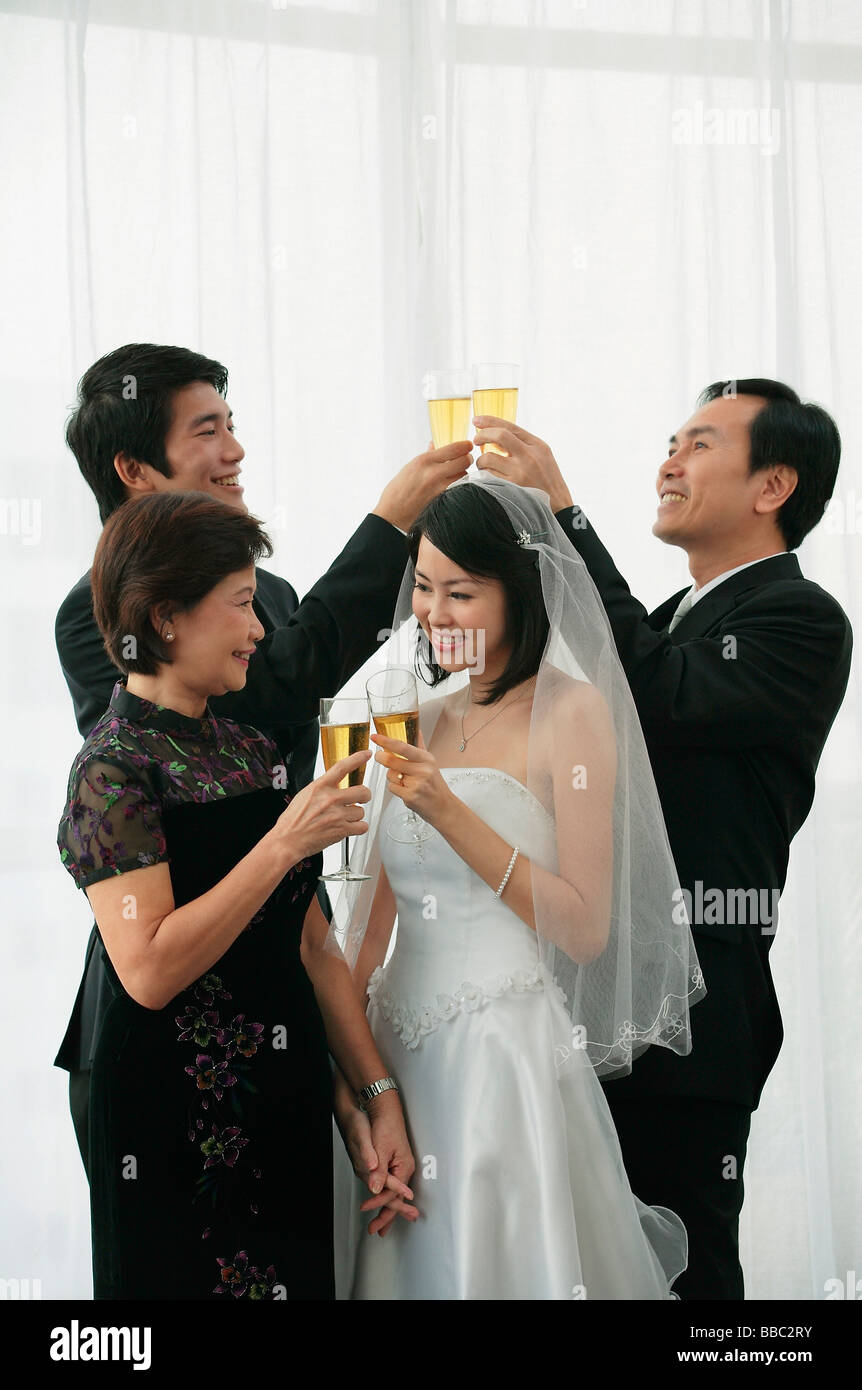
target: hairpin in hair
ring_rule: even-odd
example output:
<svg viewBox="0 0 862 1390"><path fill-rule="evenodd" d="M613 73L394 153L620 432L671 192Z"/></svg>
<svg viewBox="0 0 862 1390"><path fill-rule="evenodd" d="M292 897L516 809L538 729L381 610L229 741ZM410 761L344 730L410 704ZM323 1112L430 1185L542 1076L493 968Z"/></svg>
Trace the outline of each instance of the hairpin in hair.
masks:
<svg viewBox="0 0 862 1390"><path fill-rule="evenodd" d="M545 531L540 532L533 534L530 533L523 529L517 536L517 544L520 546L528 546L549 534Z"/></svg>

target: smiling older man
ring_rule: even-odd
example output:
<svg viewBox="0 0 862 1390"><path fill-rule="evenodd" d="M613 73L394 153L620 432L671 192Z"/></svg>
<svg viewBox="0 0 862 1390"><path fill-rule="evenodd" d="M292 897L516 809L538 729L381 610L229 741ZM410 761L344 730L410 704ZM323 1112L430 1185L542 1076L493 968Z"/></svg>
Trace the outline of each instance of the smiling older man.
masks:
<svg viewBox="0 0 862 1390"><path fill-rule="evenodd" d="M785 883L790 843L811 809L817 763L847 686L852 643L850 624L835 599L803 575L793 551L821 518L834 487L840 456L839 433L829 414L780 382L750 379L715 383L702 393L695 413L671 436L669 453L658 468L655 536L686 551L693 583L650 613L638 601L571 495L549 446L515 425L477 416L477 442L497 442L509 456L486 454L479 463L516 482L543 488L600 592L639 712L708 993L692 1012L692 1051L687 1057L649 1048L626 1078L605 1085L633 1192L649 1204L666 1205L683 1217L689 1236L689 1267L674 1288L684 1300L743 1298L737 1224L743 1198L743 1169L751 1117L782 1043L783 1029L768 960L777 922L773 906Z"/></svg>

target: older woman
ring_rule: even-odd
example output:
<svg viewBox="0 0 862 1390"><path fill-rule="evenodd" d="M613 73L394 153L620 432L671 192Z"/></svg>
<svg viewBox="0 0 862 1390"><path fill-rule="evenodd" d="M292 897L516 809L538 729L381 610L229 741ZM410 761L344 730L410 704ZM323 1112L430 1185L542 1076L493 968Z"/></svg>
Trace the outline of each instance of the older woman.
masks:
<svg viewBox="0 0 862 1390"><path fill-rule="evenodd" d="M367 790L337 785L370 754L355 753L290 799L277 747L259 731L212 716L206 699L242 687L262 629L253 611L254 562L272 548L255 519L199 493L158 493L124 505L108 520L98 545L92 571L94 613L112 661L127 675L73 763L58 837L62 861L93 906L113 995L92 1066L90 1136L94 1290L96 1298L332 1298L331 1052L355 1092L385 1078L385 1069L343 962L323 948L328 926L314 894L324 846L367 830L360 804ZM413 1220L407 1186L413 1166L397 1092L390 1088L369 1101L372 1135L387 1184L380 1196Z"/></svg>

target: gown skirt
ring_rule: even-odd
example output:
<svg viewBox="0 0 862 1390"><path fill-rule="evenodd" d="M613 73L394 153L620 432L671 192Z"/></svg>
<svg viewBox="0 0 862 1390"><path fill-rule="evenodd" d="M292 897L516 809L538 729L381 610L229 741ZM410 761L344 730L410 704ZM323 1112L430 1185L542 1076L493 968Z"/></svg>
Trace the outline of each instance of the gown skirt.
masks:
<svg viewBox="0 0 862 1390"><path fill-rule="evenodd" d="M413 1224L398 1217L383 1237L369 1236L359 1205L367 1193L336 1148L337 1297L361 1300L659 1300L676 1298L670 1287L687 1262L687 1235L679 1216L665 1208L647 1205L632 1193L605 1095L585 1049L572 1046L572 1021L559 988L539 955L536 936L435 831L414 847L387 836L387 818L401 808L394 797L382 816L381 855L395 898L398 916L394 951L368 982L370 1024L385 1065L398 1082L417 1169L410 1183L421 1217ZM442 768L453 792L529 859L555 871L556 838L552 817L525 786L498 769Z"/></svg>

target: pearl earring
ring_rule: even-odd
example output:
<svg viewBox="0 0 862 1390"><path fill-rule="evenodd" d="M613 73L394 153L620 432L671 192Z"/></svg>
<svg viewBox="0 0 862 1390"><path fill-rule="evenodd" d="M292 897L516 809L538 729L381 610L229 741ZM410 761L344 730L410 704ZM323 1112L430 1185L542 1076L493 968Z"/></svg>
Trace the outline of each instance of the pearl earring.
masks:
<svg viewBox="0 0 862 1390"><path fill-rule="evenodd" d="M166 641L170 641L174 640L174 634L172 633L166 633Z"/></svg>

